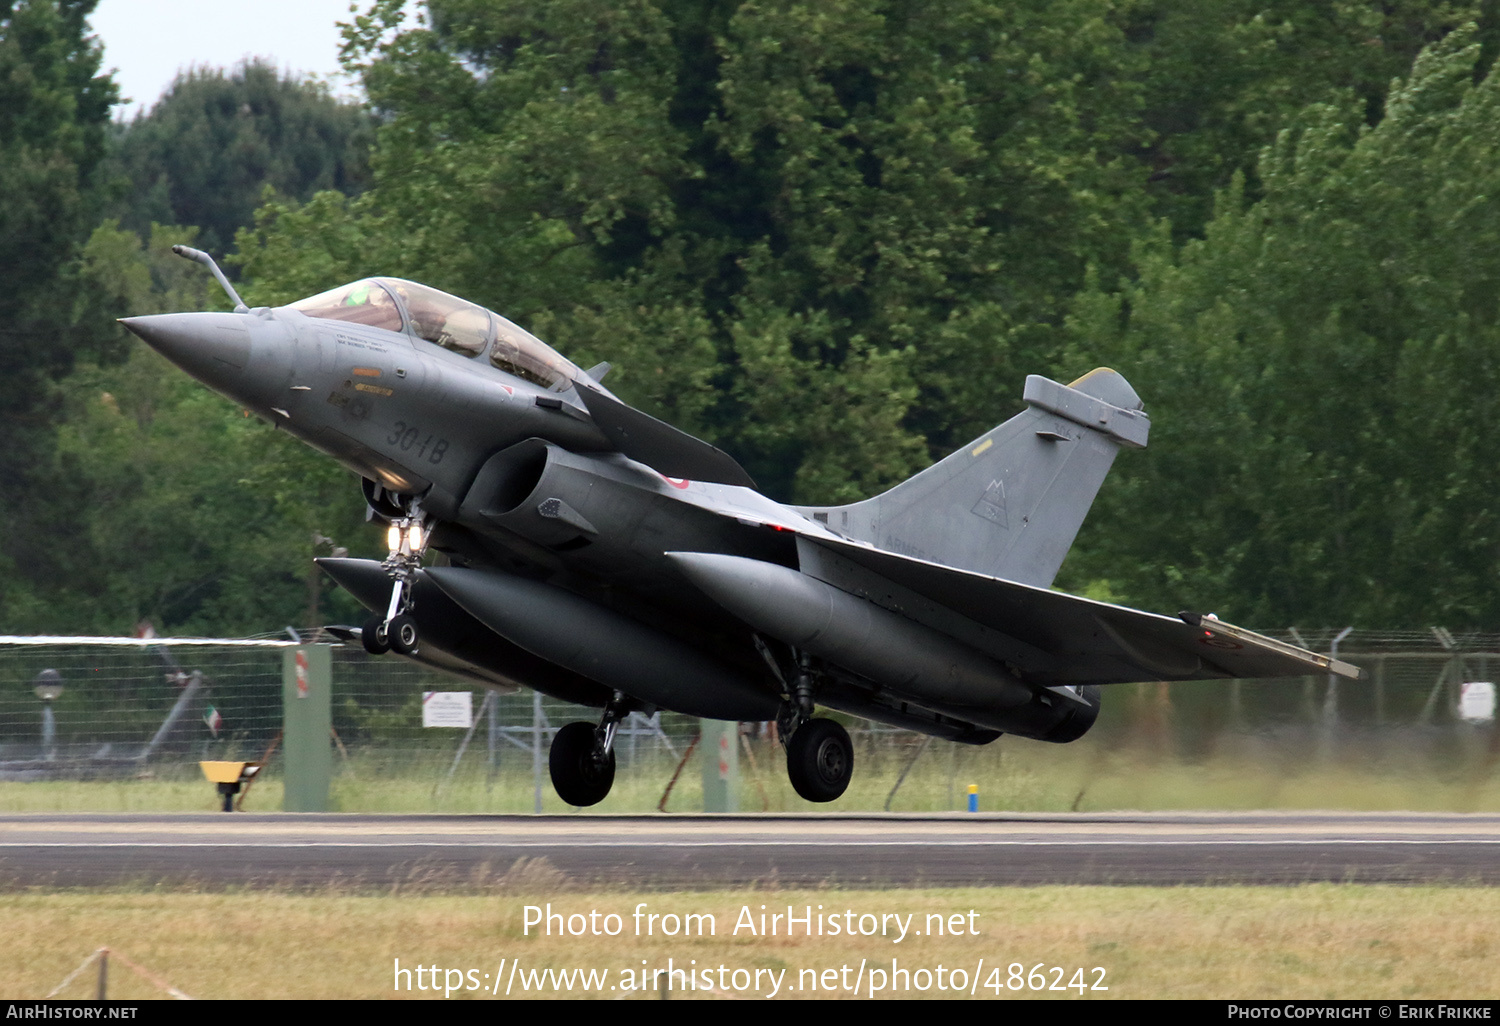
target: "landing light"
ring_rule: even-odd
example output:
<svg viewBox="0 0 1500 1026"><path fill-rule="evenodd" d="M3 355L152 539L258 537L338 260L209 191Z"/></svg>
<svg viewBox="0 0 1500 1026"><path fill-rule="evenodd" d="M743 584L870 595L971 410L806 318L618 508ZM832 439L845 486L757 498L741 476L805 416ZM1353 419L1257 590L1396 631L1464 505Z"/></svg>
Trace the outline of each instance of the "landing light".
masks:
<svg viewBox="0 0 1500 1026"><path fill-rule="evenodd" d="M390 524L387 533L387 545L392 554L411 555L420 554L424 541L423 525L407 521L397 521Z"/></svg>

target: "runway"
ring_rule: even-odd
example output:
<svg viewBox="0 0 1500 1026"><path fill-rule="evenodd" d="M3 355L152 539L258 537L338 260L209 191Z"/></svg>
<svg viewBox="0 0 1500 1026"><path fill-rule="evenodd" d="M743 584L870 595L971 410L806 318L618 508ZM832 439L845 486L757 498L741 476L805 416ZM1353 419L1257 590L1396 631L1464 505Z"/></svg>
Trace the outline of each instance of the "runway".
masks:
<svg viewBox="0 0 1500 1026"><path fill-rule="evenodd" d="M760 885L860 887L1075 884L1211 885L1340 882L1500 884L1500 815L1369 813L790 815L554 816L269 814L0 814L0 888L134 885L209 887L496 887L527 879L561 889L601 886L655 889Z"/></svg>

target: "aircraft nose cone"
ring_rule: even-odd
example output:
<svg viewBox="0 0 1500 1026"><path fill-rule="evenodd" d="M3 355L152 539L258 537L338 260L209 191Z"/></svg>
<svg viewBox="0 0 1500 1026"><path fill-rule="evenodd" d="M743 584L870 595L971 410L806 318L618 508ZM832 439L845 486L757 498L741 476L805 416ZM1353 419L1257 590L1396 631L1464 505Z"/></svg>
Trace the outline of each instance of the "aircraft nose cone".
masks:
<svg viewBox="0 0 1500 1026"><path fill-rule="evenodd" d="M251 337L245 315L213 312L199 312L139 316L120 319L120 323L172 362L211 387L222 387L237 380L249 362L251 351Z"/></svg>

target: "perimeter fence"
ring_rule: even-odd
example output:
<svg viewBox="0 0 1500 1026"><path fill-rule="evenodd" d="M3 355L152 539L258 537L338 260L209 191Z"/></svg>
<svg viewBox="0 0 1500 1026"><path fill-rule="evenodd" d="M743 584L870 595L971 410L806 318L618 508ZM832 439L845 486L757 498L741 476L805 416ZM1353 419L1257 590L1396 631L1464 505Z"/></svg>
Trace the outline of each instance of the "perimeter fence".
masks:
<svg viewBox="0 0 1500 1026"><path fill-rule="evenodd" d="M1468 788L1452 803L1500 807L1500 793L1488 783L1500 751L1493 720L1466 720L1459 712L1465 686L1500 674L1500 634L1454 634L1440 628L1409 631L1280 631L1273 635L1359 665L1367 675L1358 683L1324 675L1295 679L1125 685L1108 688L1098 725L1082 740L1066 747L1008 739L982 750L950 745L872 722L843 717L857 743L859 782L842 807L962 808L966 785L980 779L1009 807L1093 807L1131 801L1106 798L1101 778L1138 773L1143 765L1170 763L1189 776L1243 773L1247 766L1282 778L1350 770ZM214 800L197 776L199 759L267 760L266 780L280 772L275 749L282 725L282 660L288 640L81 639L0 637L0 810L37 807L47 799L17 797L19 784L65 781L174 782L202 790L205 808ZM447 809L530 810L560 807L545 786L547 746L557 727L598 713L526 692L500 694L397 657L371 657L355 645L333 648L332 705L338 805L348 811ZM699 735L697 719L663 713L629 718L617 736L618 786L633 810L653 807ZM742 742L743 809L790 807L775 744L747 724ZM422 695L431 691L471 691L475 716L469 729L422 727ZM690 809L696 769L683 772L682 802ZM91 807L88 799L58 797L58 807ZM268 810L280 806L263 795L246 807Z"/></svg>

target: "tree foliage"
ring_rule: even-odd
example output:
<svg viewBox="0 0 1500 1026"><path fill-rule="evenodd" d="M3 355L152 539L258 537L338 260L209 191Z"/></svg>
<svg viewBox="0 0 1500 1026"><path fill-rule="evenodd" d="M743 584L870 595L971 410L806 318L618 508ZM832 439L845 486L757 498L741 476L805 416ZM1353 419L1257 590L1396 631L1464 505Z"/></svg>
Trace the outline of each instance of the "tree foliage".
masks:
<svg viewBox="0 0 1500 1026"><path fill-rule="evenodd" d="M224 301L201 270L168 254L171 243L193 241L197 228L153 228L152 217L171 222L174 204L228 238L249 219L265 184L303 198L322 188L352 187L363 111L334 102L320 86L279 77L274 69L251 63L230 74L200 70L181 77L169 96L131 126L108 125L116 86L98 71L102 56L85 22L93 2L0 2L0 292L0 422L9 441L0 468L12 493L13 527L0 542L0 612L8 631L125 632L142 616L179 631L248 632L303 619L317 588L309 583L314 536L354 537L360 507L346 477L198 387L112 323L118 315L219 307ZM93 231L122 173L141 188L114 203L151 242L111 221Z"/></svg>
<svg viewBox="0 0 1500 1026"><path fill-rule="evenodd" d="M158 102L128 124L115 125L110 170L124 185L112 215L147 239L153 223L198 226L203 246L220 253L232 242L236 231L250 223L266 188L301 202L326 189L352 194L363 188L371 130L368 115L359 106L337 100L319 82L280 73L273 64L249 59L231 70L200 66L182 73Z"/></svg>
<svg viewBox="0 0 1500 1026"><path fill-rule="evenodd" d="M53 477L55 432L60 403L56 381L68 373L79 355L105 353L115 338L109 319L120 309L120 297L83 276L79 252L99 211L92 185L103 151L114 84L99 73L100 53L86 27L93 0L0 0L0 436L0 476L10 497L8 530L0 538L0 572L12 582L6 593L55 575L60 564L56 540L85 515L69 496L67 480Z"/></svg>
<svg viewBox="0 0 1500 1026"><path fill-rule="evenodd" d="M238 636L308 622L310 598L321 586L310 558L363 541L362 505L347 473L261 420L251 418L204 389L142 343L133 341L124 361L82 363L66 382L65 421L57 438L57 478L66 481L71 501L88 514L62 545L54 541L59 574L11 594L6 618L12 630L44 630L65 622L76 632L122 633L143 618L174 632ZM86 273L117 290L135 314L228 307L217 285L195 265L170 254L171 244L194 241L194 230L158 225L149 244L110 221L94 232L83 252ZM344 597L331 608L351 617L357 608Z"/></svg>
<svg viewBox="0 0 1500 1026"><path fill-rule="evenodd" d="M1463 24L1478 21L1491 48L1500 40L1500 12L1492 0L1342 0L1312 4L1297 0L1154 0L1137 5L1130 36L1143 51L1144 120L1154 136L1143 156L1150 166L1153 211L1171 221L1179 241L1199 235L1211 213L1214 192L1228 187L1236 172L1246 177L1248 195L1258 196L1257 164L1260 152L1307 104L1331 101L1336 94L1353 98L1341 102L1362 123L1373 126L1382 118L1391 80L1406 74L1418 52Z"/></svg>
<svg viewBox="0 0 1500 1026"><path fill-rule="evenodd" d="M1250 203L1238 185L1224 194L1203 238L1174 251L1164 230L1140 245L1137 281L1115 295L1096 286L1079 297L1072 326L1078 347L1108 353L1147 397L1154 424L1151 450L1122 462L1095 515L1101 520L1083 572L1109 577L1130 599L1169 608L1214 608L1250 622L1357 623L1368 626L1493 623L1500 614L1500 527L1493 501L1500 478L1490 439L1500 388L1500 74L1476 78L1481 47L1467 28L1426 50L1387 100L1385 118L1369 129L1358 97L1310 107L1280 135L1259 163L1263 197Z"/></svg>

